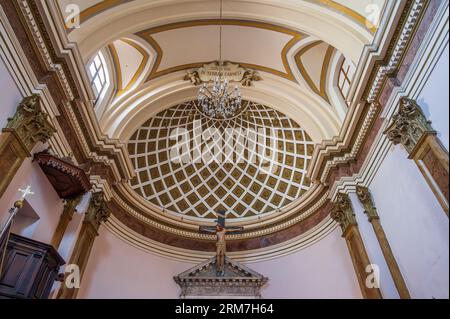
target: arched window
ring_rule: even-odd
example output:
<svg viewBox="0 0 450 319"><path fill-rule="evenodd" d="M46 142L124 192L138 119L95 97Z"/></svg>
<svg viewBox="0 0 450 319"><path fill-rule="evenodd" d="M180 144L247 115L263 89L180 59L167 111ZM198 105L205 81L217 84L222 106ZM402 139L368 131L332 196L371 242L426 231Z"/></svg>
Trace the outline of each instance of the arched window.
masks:
<svg viewBox="0 0 450 319"><path fill-rule="evenodd" d="M107 89L109 85L109 78L103 54L100 51L95 57L89 67L89 71L91 82L91 86L93 90L95 97L95 105L102 98Z"/></svg>
<svg viewBox="0 0 450 319"><path fill-rule="evenodd" d="M347 100L352 82L355 72L355 67L352 62L347 59L344 59L341 67L338 82L338 87L341 94L348 106L349 102Z"/></svg>

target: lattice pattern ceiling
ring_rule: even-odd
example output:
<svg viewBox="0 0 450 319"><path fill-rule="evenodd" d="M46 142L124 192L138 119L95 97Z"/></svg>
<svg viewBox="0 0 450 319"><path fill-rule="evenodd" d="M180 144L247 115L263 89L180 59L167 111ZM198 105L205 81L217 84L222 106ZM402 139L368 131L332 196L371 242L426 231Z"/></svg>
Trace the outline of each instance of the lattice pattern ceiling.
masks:
<svg viewBox="0 0 450 319"><path fill-rule="evenodd" d="M195 102L188 102L163 111L146 122L130 139L128 149L136 171L136 176L131 182L132 188L150 202L164 209L187 216L207 218L215 218L214 212L226 209L229 218L243 218L273 212L301 197L310 187L305 174L313 151L314 145L307 133L295 122L283 114L268 107L250 102L245 102L246 109L232 120L222 121L208 118L199 111ZM206 154L215 159L209 162L202 160L200 154ZM179 150L178 162L173 160L173 149ZM170 137L174 132L182 135ZM217 156L219 149L223 157ZM233 146L231 150L227 149L227 145Z"/></svg>

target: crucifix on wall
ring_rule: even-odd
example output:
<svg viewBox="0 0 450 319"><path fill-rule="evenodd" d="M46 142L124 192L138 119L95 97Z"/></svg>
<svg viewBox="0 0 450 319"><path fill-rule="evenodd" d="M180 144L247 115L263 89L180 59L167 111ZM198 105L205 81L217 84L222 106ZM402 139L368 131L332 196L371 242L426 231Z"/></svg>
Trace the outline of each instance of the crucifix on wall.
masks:
<svg viewBox="0 0 450 319"><path fill-rule="evenodd" d="M226 235L231 234L238 234L242 233L243 227L226 227L226 211L217 211L217 217L218 217L216 226L212 227L204 226L200 226L199 230L202 233L212 234L210 233L216 234L216 271L217 276L222 277L225 275L225 267L226 245Z"/></svg>

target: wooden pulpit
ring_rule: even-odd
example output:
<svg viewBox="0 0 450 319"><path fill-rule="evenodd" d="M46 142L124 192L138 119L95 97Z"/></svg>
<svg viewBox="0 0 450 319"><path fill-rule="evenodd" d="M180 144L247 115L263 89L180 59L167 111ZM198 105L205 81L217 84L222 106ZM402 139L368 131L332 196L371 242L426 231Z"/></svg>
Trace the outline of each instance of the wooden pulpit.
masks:
<svg viewBox="0 0 450 319"><path fill-rule="evenodd" d="M0 299L48 299L53 285L58 276L60 268L65 262L55 249L50 245L46 244L27 238L11 233L7 246L3 270L0 279Z"/></svg>

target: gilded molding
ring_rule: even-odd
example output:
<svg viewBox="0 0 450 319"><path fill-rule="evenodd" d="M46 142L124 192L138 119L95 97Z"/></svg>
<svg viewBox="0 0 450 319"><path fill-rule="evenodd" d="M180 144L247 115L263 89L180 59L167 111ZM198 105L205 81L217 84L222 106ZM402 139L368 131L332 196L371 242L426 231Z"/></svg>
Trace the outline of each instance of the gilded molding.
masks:
<svg viewBox="0 0 450 319"><path fill-rule="evenodd" d="M367 187L357 186L356 191L357 196L360 202L363 204L364 208L364 212L368 217L370 222L375 219L379 219L379 214L378 216L377 210L374 203L372 195L370 191Z"/></svg>
<svg viewBox="0 0 450 319"><path fill-rule="evenodd" d="M412 154L414 149L425 136L429 134L436 134L431 125L431 122L426 117L419 105L414 100L407 98L402 98L400 101L400 106L398 112L393 116L392 121L388 128L384 132L389 140L395 145L402 144L410 155Z"/></svg>
<svg viewBox="0 0 450 319"><path fill-rule="evenodd" d="M217 19L208 19L206 20L197 20L173 23L152 28L138 32L135 34L145 40L156 52L156 60L146 82L165 75L178 71L199 68L211 61L207 62L194 63L172 67L163 70L159 70L162 61L163 53L162 49L152 36L157 33L189 27L215 25L219 25L221 21ZM239 63L236 61L230 61L238 64L242 67L249 69L253 69L273 74L282 77L291 81L296 82L296 80L288 61L287 56L288 52L302 39L307 36L302 33L280 26L269 23L235 19L226 19L221 22L225 25L250 27L277 32L288 35L292 37L285 45L281 53L281 58L285 72L270 68L258 65L246 63Z"/></svg>
<svg viewBox="0 0 450 319"><path fill-rule="evenodd" d="M308 2L328 8L334 10L347 17L353 20L373 34L377 31L377 27L371 24L368 24L367 19L356 11L346 6L342 5L335 1L329 0L307 0ZM80 19L82 24L92 18L108 10L113 9L118 6L135 0L104 0L97 4L91 6L82 11L80 15ZM72 30L68 31L71 32Z"/></svg>
<svg viewBox="0 0 450 319"><path fill-rule="evenodd" d="M329 192L327 189L323 194L313 205L300 212L296 217L288 219L287 221L278 223L258 230L250 231L240 234L233 234L226 237L230 240L239 240L255 238L269 235L291 227L301 222L311 216L327 203L329 199ZM119 193L115 190L113 190L111 200L115 202L129 214L141 221L157 229L176 235L193 239L206 240L215 240L215 236L182 229L177 225L173 226L165 222L161 222L160 219L156 219L146 216L132 208L127 202L123 200Z"/></svg>
<svg viewBox="0 0 450 319"><path fill-rule="evenodd" d="M22 102L20 103L14 116L8 119L7 127L2 131L13 131L19 139L28 152L31 152L38 141L46 143L52 136L57 131L48 120L48 115L42 111L40 99L39 95L35 94L34 95L24 98Z"/></svg>
<svg viewBox="0 0 450 319"><path fill-rule="evenodd" d="M352 206L350 198L347 194L339 193L336 200L335 204L331 212L331 218L337 222L340 226L344 235L348 231L351 226L357 226L356 217Z"/></svg>

